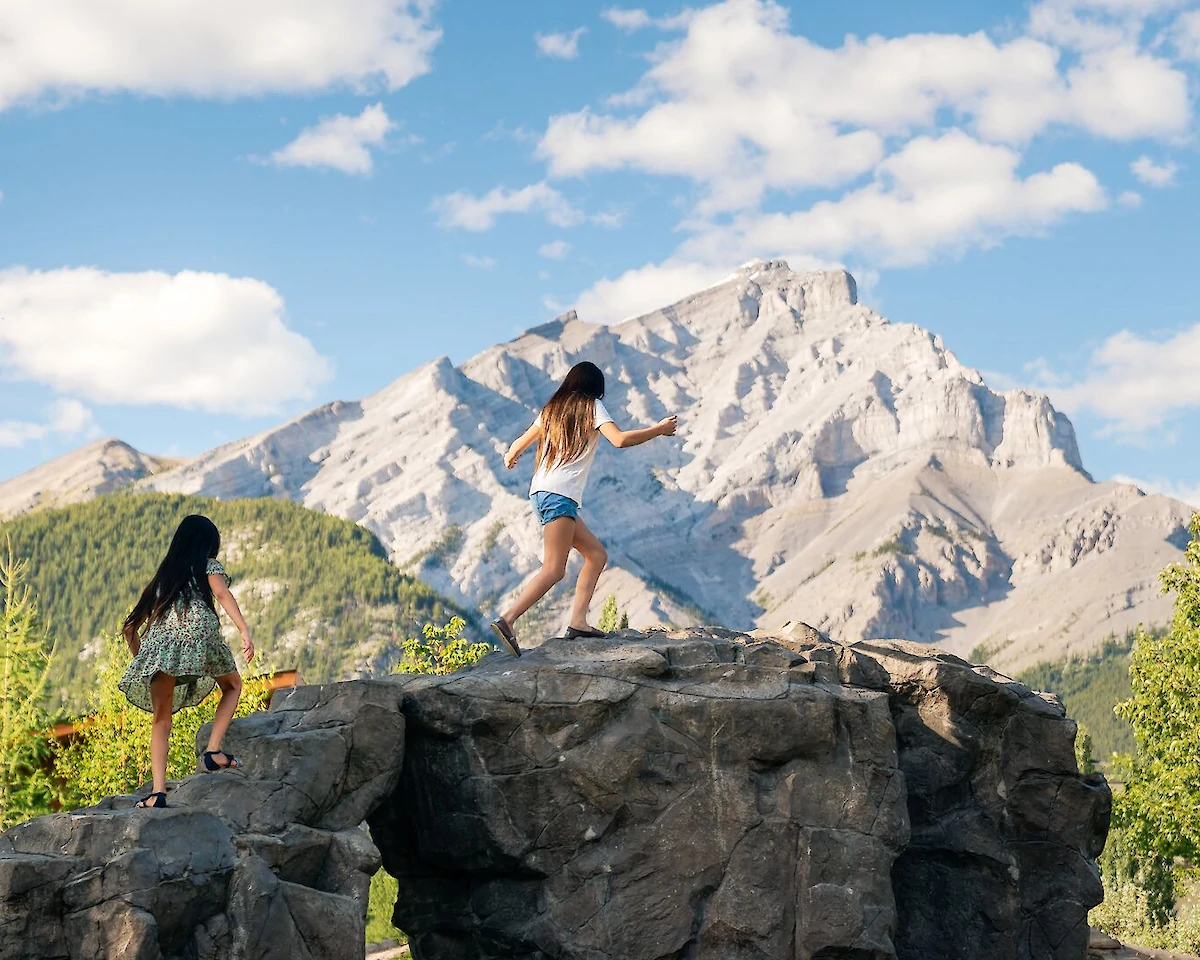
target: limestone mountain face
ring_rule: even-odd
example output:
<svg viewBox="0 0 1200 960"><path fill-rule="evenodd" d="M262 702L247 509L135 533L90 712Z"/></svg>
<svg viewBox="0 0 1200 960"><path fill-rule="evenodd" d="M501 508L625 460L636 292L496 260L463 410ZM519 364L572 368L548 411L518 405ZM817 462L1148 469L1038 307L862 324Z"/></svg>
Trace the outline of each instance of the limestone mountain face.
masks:
<svg viewBox="0 0 1200 960"><path fill-rule="evenodd" d="M0 520L40 508L62 506L87 500L101 494L124 488L165 468L176 465L178 461L144 454L119 440L109 438L90 444L0 484Z"/></svg>
<svg viewBox="0 0 1200 960"><path fill-rule="evenodd" d="M532 457L506 472L500 457L510 440L524 430L572 364L589 358L607 372L606 404L622 426L641 425L677 412L680 435L621 452L602 445L582 514L610 549L610 564L597 595L614 592L634 624L709 622L776 629L802 619L844 640L885 636L935 642L961 654L983 645L992 661L1011 669L1093 645L1140 622L1162 622L1170 609L1157 590L1156 572L1180 555L1189 508L1115 483L1094 484L1083 468L1071 424L1041 394L993 391L927 330L890 322L858 302L853 278L843 271L797 274L781 262L756 262L721 283L673 306L609 327L582 322L571 313L455 366L445 357L419 368L362 402L331 404L280 427L141 481L143 487L224 497L281 496L360 522L378 535L398 564L410 567L437 590L487 611L511 594L540 561L540 533L526 500ZM523 630L530 641L556 627L570 591L567 583Z"/></svg>

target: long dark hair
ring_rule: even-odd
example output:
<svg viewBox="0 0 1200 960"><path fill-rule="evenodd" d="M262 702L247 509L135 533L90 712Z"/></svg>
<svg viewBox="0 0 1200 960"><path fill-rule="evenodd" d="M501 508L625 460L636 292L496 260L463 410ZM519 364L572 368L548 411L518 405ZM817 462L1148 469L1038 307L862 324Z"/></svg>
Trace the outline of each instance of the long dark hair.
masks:
<svg viewBox="0 0 1200 960"><path fill-rule="evenodd" d="M551 467L576 460L585 453L594 436L595 428L594 401L603 398L605 391L605 375L594 363L584 361L574 365L541 412L542 433L536 457L539 466Z"/></svg>
<svg viewBox="0 0 1200 960"><path fill-rule="evenodd" d="M189 515L182 520L175 533L166 555L132 611L124 622L123 631L126 638L131 640L161 617L181 598L186 606L197 598L211 610L215 610L213 595L207 576L207 561L217 556L220 546L220 534L214 523L203 515Z"/></svg>

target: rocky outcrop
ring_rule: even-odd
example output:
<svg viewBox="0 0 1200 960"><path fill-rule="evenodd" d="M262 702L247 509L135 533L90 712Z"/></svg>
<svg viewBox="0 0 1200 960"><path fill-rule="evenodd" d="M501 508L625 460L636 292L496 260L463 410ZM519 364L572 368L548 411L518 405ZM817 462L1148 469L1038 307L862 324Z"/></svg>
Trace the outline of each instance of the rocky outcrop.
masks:
<svg viewBox="0 0 1200 960"><path fill-rule="evenodd" d="M985 669L902 641L836 645L811 634L769 637L697 629L590 641L551 640L519 661L497 654L466 673L299 688L262 715L235 723L230 743L247 761L246 771L188 778L173 791L168 811L133 811L126 799L21 825L0 837L0 959L21 958L30 943L46 958L360 957L366 885L379 857L401 884L396 919L423 960L506 958L581 960L792 957L831 960L1086 960L1087 910L1102 894L1093 862L1105 839L1110 796L1102 777L1078 775L1072 747L1075 727L1055 701Z"/></svg>
<svg viewBox="0 0 1200 960"><path fill-rule="evenodd" d="M0 834L0 957L4 960L161 960L166 957L193 960L336 960L363 954L365 905L370 879L380 863L378 852L360 823L392 793L402 765L404 737L403 686L389 682L358 681L321 687L302 687L274 700L271 711L236 721L226 746L246 761L246 771L194 776L174 786L167 810L137 810L132 797L115 797L89 809L39 818Z"/></svg>

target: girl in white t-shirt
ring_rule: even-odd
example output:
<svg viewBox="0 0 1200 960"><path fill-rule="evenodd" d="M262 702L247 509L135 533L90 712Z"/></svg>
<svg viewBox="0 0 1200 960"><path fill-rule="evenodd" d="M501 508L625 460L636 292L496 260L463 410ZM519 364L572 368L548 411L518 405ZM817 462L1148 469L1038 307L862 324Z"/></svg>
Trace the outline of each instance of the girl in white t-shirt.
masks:
<svg viewBox="0 0 1200 960"><path fill-rule="evenodd" d="M601 401L605 391L605 376L595 364L585 361L574 365L533 424L509 448L504 457L505 466L511 470L525 450L537 441L536 468L529 494L543 530L544 552L542 568L529 580L512 606L490 624L506 648L517 657L521 655L514 631L515 622L564 577L569 553L573 546L585 560L578 581L566 638L606 636L587 624L586 615L599 577L607 561L607 552L577 512L601 434L617 448L633 447L659 436L673 436L676 431L676 417L671 416L650 427L626 432L618 428Z"/></svg>

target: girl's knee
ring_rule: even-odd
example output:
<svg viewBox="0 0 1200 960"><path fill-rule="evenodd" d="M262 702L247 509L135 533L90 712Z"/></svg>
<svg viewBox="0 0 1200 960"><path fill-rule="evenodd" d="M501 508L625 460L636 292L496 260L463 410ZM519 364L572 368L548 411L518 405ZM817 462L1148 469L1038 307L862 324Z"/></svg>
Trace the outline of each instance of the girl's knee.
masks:
<svg viewBox="0 0 1200 960"><path fill-rule="evenodd" d="M550 567L543 567L544 574L550 582L552 586L557 584L565 578L566 572L566 564Z"/></svg>
<svg viewBox="0 0 1200 960"><path fill-rule="evenodd" d="M602 547L600 547L593 557L593 561L602 568L607 567L608 557L608 552Z"/></svg>
<svg viewBox="0 0 1200 960"><path fill-rule="evenodd" d="M217 681L223 693L236 694L240 695L243 688L243 682L240 674L234 673Z"/></svg>

